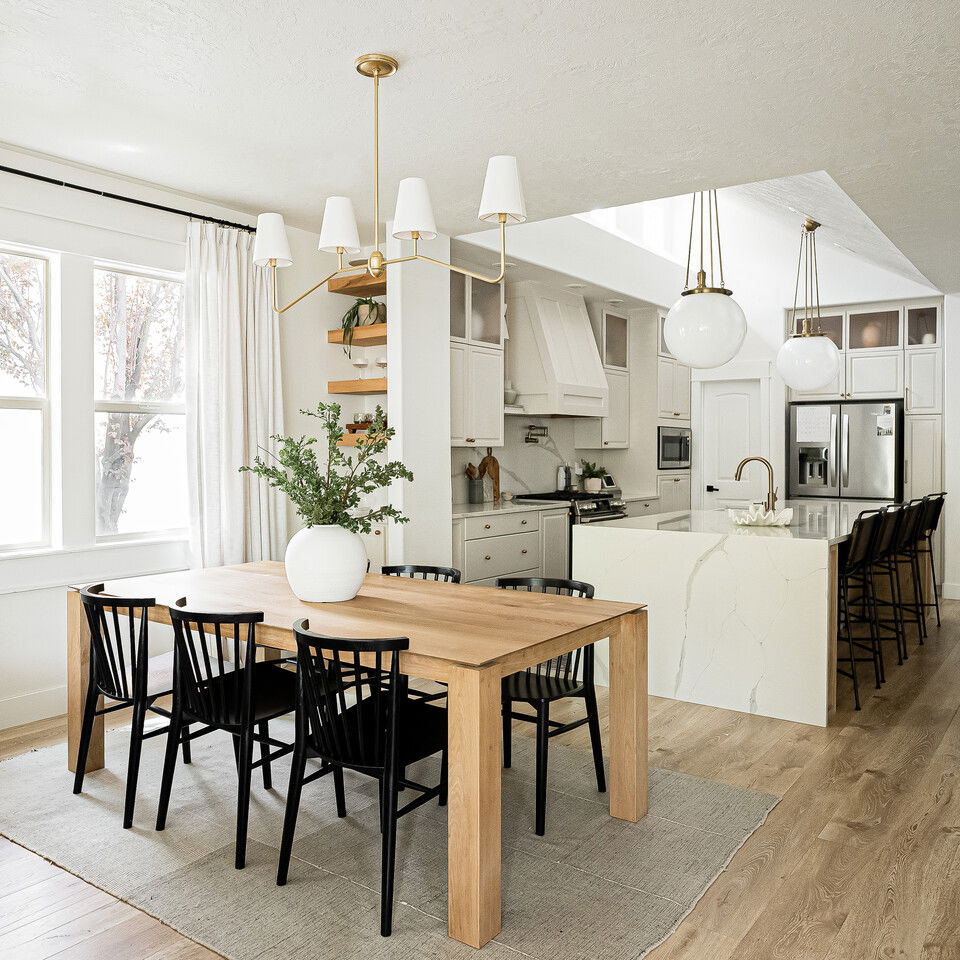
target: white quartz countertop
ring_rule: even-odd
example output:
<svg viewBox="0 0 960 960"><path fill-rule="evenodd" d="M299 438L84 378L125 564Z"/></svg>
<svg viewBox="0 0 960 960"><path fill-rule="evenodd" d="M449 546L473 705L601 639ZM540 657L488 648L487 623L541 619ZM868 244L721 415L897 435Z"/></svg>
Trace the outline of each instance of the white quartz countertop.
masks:
<svg viewBox="0 0 960 960"><path fill-rule="evenodd" d="M599 524L590 525L590 529L607 528L630 528L647 531L721 534L764 538L825 541L835 544L849 537L854 521L861 511L883 507L884 501L787 500L778 503L778 509L792 508L794 512L793 521L789 527L771 527L739 526L729 519L727 509L703 510L690 510L609 521Z"/></svg>
<svg viewBox="0 0 960 960"><path fill-rule="evenodd" d="M525 500L519 501L512 501L487 502L480 504L453 504L452 519L459 519L468 517L512 513L541 511L553 508L568 508L571 501L558 500L536 501Z"/></svg>

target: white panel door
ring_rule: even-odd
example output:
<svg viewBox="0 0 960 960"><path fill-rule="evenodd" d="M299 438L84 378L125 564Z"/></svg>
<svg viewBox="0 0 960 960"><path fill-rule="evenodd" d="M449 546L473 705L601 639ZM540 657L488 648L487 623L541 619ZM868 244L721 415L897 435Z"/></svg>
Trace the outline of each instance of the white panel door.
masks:
<svg viewBox="0 0 960 960"><path fill-rule="evenodd" d="M450 349L450 392L451 414L451 444L456 445L463 445L466 437L466 411L468 391L467 376L467 346L461 343L451 342Z"/></svg>
<svg viewBox="0 0 960 960"><path fill-rule="evenodd" d="M942 378L941 349L912 350L905 353L905 413L910 414L933 414L942 412L941 400L943 387Z"/></svg>
<svg viewBox="0 0 960 960"><path fill-rule="evenodd" d="M847 354L846 388L848 399L885 399L903 395L904 352L899 350L851 352Z"/></svg>
<svg viewBox="0 0 960 960"><path fill-rule="evenodd" d="M906 499L921 497L931 493L939 492L943 489L942 468L942 419L940 415L905 416L904 493Z"/></svg>
<svg viewBox="0 0 960 960"><path fill-rule="evenodd" d="M753 455L767 456L766 444L761 434L761 396L759 380L733 380L729 381L703 381L702 386L702 426L700 431L701 471L704 487L694 499L704 509L714 509L722 505L719 501L739 500L747 503L766 497L767 475L761 464L751 464L743 480L739 483L734 480L736 467L743 458Z"/></svg>
<svg viewBox="0 0 960 960"><path fill-rule="evenodd" d="M468 365L469 403L466 413L468 440L472 445L503 446L504 441L503 418L503 351L495 348L488 349L470 345L468 349Z"/></svg>

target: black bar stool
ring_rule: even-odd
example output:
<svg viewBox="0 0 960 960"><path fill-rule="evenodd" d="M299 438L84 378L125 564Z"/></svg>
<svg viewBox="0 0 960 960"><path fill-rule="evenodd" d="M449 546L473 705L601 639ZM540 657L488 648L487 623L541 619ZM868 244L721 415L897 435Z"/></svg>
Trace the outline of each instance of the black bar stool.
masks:
<svg viewBox="0 0 960 960"><path fill-rule="evenodd" d="M881 509L881 523L877 534L870 580L878 634L881 644L881 672L885 677L885 664L883 656L882 640L895 640L898 664L902 664L908 656L905 640L900 599L900 586L897 574L898 565L896 559L901 527L905 518L902 505L891 505ZM882 597L877 588L885 580L889 593L889 597Z"/></svg>
<svg viewBox="0 0 960 960"><path fill-rule="evenodd" d="M922 602L925 610L933 606L936 612L937 626L941 627L941 619L939 603L939 591L936 570L936 561L933 545L933 536L937 530L944 505L946 493L930 494L923 498L924 510L924 517L921 526L921 537L917 546L918 560L921 566L920 591L924 592L924 581L922 568L925 557L929 564L931 576L932 600L924 596Z"/></svg>
<svg viewBox="0 0 960 960"><path fill-rule="evenodd" d="M861 708L857 662L871 662L874 667L876 685L879 690L882 681L881 656L873 596L872 571L878 534L882 521L881 510L863 511L855 520L850 539L842 544L838 556L838 633L847 641L849 669L844 669L838 660L838 673L852 680L856 710ZM869 644L854 635L853 627L855 623L867 625L869 632ZM866 651L870 657L857 657L857 651Z"/></svg>
<svg viewBox="0 0 960 960"><path fill-rule="evenodd" d="M921 499L902 505L902 520L898 531L897 546L893 556L899 593L899 615L904 635L904 645L906 649L906 627L911 626L916 627L918 642L922 646L926 633L922 589L920 582L920 568L917 545L923 534L924 508Z"/></svg>

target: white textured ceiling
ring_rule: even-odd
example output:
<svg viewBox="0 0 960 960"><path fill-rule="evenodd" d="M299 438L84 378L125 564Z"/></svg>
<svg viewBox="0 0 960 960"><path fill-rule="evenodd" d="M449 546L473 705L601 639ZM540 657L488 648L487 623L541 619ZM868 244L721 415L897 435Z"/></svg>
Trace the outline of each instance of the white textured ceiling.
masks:
<svg viewBox="0 0 960 960"><path fill-rule="evenodd" d="M280 209L296 224L317 229L325 195L350 194L369 225L371 84L354 73L353 58L380 49L401 59L401 72L383 84L382 173L385 215L389 215L400 176L427 177L441 228L456 235L476 229L475 214L486 156L507 151L520 157L530 216L535 219L824 169L920 272L943 290L960 291L960 25L955 0L810 0L791 4L761 0L705 0L693 5L631 0L613 2L412 0L406 3L337 3L288 0L23 0L0 11L0 138L14 144L197 194L249 211Z"/></svg>

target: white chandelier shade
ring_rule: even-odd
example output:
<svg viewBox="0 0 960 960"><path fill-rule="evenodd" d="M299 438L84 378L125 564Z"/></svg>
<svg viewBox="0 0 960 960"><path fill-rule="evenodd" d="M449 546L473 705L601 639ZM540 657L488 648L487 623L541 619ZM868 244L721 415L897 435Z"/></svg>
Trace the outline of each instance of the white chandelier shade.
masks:
<svg viewBox="0 0 960 960"><path fill-rule="evenodd" d="M273 260L276 267L290 267L293 262L285 229L283 217L276 213L263 213L258 216L253 255L255 265L259 267L270 265Z"/></svg>
<svg viewBox="0 0 960 960"><path fill-rule="evenodd" d="M495 221L504 213L508 222L521 223L526 221L526 212L516 157L500 155L489 158L481 199L478 216L481 221Z"/></svg>
<svg viewBox="0 0 960 960"><path fill-rule="evenodd" d="M342 196L333 196L326 199L318 247L320 251L336 253L340 247L346 254L356 254L361 250L354 208L350 199Z"/></svg>
<svg viewBox="0 0 960 960"><path fill-rule="evenodd" d="M393 236L398 239L411 240L416 236L423 240L431 240L436 238L437 230L426 180L419 178L406 178L400 181L394 219Z"/></svg>
<svg viewBox="0 0 960 960"><path fill-rule="evenodd" d="M681 296L669 311L664 323L663 335L668 348L675 358L684 364L694 368L713 368L728 362L738 353L745 338L747 325L743 311L732 297L723 293L703 292L693 296Z"/></svg>
<svg viewBox="0 0 960 960"><path fill-rule="evenodd" d="M839 371L841 358L837 347L829 337L820 335L792 337L787 340L779 350L776 361L776 368L778 373L790 388L801 391L814 391L825 387L835 379Z"/></svg>

